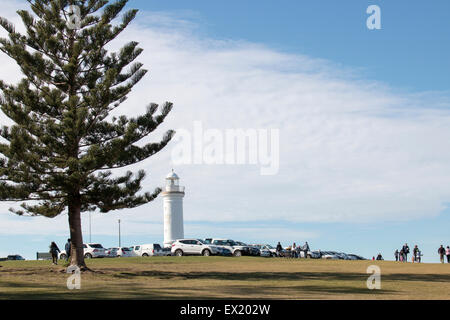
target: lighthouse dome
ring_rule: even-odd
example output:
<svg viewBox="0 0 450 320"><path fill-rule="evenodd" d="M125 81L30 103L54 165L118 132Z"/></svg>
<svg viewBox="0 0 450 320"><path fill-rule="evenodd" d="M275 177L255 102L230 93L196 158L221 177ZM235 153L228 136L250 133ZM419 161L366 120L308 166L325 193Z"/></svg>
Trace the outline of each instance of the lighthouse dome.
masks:
<svg viewBox="0 0 450 320"><path fill-rule="evenodd" d="M179 176L172 170L172 172L171 172L167 175L166 180L179 180Z"/></svg>

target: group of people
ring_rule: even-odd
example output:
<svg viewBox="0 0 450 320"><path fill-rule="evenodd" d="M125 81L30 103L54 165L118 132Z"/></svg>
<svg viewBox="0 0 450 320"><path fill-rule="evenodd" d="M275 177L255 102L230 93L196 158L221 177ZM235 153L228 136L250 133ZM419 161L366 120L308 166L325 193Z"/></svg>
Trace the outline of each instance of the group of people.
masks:
<svg viewBox="0 0 450 320"><path fill-rule="evenodd" d="M303 246L297 246L295 242L294 242L292 246L290 248L290 257L295 258L301 258L301 252L305 253L304 254L304 256L305 260L308 256L308 252L311 250L307 241ZM283 248L280 242L278 242L276 249L278 257L279 256L283 256L283 252L284 252Z"/></svg>
<svg viewBox="0 0 450 320"><path fill-rule="evenodd" d="M410 253L410 249L407 243L405 243L399 252L398 248L394 253L396 261L405 262L409 261L408 260L408 254ZM421 261L422 254L418 247L418 245L415 245L413 249L412 262L416 262L420 263Z"/></svg>
<svg viewBox="0 0 450 320"><path fill-rule="evenodd" d="M379 253L376 258L375 260L375 256L371 259L373 260L376 261L374 260L381 261L385 259L383 258L381 253Z"/></svg>
<svg viewBox="0 0 450 320"><path fill-rule="evenodd" d="M404 243L406 244L402 247L400 251L396 250L394 254L395 256L396 261L405 262L407 262L407 258L410 251L408 244ZM445 263L445 257L447 258L447 262L450 263L450 246L447 246L445 249L443 244L438 249L438 253L440 257L440 261L441 263ZM419 249L417 245L415 245L413 249L412 263L413 262L421 262L421 257L423 256L420 249Z"/></svg>
<svg viewBox="0 0 450 320"><path fill-rule="evenodd" d="M55 242L52 242L50 246L50 250L49 251L52 256L52 261L53 265L57 265L58 261L58 255L61 251L60 250ZM71 249L72 247L71 243L71 239L68 239L66 244L65 245L66 257L66 261L68 261L70 257L71 253Z"/></svg>

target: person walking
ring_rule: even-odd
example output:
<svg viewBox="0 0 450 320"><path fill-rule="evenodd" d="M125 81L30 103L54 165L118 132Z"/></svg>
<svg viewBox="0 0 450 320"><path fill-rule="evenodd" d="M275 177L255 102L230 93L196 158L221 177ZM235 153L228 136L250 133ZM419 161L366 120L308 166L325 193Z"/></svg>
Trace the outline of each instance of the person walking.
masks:
<svg viewBox="0 0 450 320"><path fill-rule="evenodd" d="M450 263L450 246L447 246L446 248L446 252L447 262Z"/></svg>
<svg viewBox="0 0 450 320"><path fill-rule="evenodd" d="M66 258L66 262L70 260L69 259L71 255L71 239L68 239L66 245L65 243Z"/></svg>
<svg viewBox="0 0 450 320"><path fill-rule="evenodd" d="M399 252L397 248L396 251L394 253L396 262L400 261L399 260Z"/></svg>
<svg viewBox="0 0 450 320"><path fill-rule="evenodd" d="M443 246L444 245L441 245L438 250L438 254L440 255L440 262L443 263L444 263L444 257L446 253L446 251Z"/></svg>
<svg viewBox="0 0 450 320"><path fill-rule="evenodd" d="M57 265L58 259L58 254L60 251L60 250L56 244L55 242L52 242L50 246L50 252L52 256L52 260L54 265Z"/></svg>
<svg viewBox="0 0 450 320"><path fill-rule="evenodd" d="M403 262L407 262L407 255L409 254L410 250L410 249L407 243L405 243L405 245L403 247L403 253L404 257Z"/></svg>

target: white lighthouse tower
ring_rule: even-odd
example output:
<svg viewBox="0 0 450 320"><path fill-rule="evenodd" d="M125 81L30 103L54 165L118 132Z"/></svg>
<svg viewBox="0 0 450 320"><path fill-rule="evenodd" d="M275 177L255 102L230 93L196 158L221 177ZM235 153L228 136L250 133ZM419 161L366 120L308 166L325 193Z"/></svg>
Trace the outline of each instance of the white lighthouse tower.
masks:
<svg viewBox="0 0 450 320"><path fill-rule="evenodd" d="M166 185L161 194L163 198L164 208L164 247L169 247L174 240L184 238L183 204L183 198L185 194L185 188L180 186L179 185L179 177L173 170L166 178Z"/></svg>

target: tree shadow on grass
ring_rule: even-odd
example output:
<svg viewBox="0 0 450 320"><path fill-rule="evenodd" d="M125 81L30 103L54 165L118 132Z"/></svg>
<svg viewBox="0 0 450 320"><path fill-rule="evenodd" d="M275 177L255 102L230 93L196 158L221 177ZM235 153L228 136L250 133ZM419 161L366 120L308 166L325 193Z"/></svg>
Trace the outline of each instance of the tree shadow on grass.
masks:
<svg viewBox="0 0 450 320"><path fill-rule="evenodd" d="M129 285L119 288L110 287L102 289L85 289L73 291L66 290L59 287L32 285L27 287L27 290L16 292L0 292L0 300L8 299L15 300L41 300L45 299L54 300L106 300L111 299L138 300L180 300L178 299L196 300L233 299L233 300L246 299L298 299L302 298L313 299L325 299L331 295L341 295L343 299L350 294L352 299L356 295L361 295L362 298L369 295L378 294L395 293L395 291L389 290L379 290L375 292L364 288L338 286L334 287L323 285L291 286L286 287L282 286L273 286L235 285L212 288L198 287L181 288L171 287L147 288L137 285ZM10 287L16 287L16 283L10 283Z"/></svg>
<svg viewBox="0 0 450 320"><path fill-rule="evenodd" d="M28 300L53 299L149 299L153 300L166 299L261 299L297 299L301 298L316 299L323 299L334 296L349 297L354 298L359 296L368 298L372 295L395 294L399 292L392 290L367 290L365 283L369 275L364 273L324 272L182 272L154 271L122 272L112 271L108 278L96 279L106 282L90 288L82 286L82 291L70 291L65 288L65 284L59 285L5 281L0 281L0 299L24 299ZM400 281L409 282L413 281L438 282L450 282L450 275L422 274L389 274L382 276L382 281ZM170 281L172 285L175 281L193 280L192 285L188 287L165 286L163 281L161 287L151 287L147 284L153 279L160 279ZM221 281L223 285L219 284L208 286L208 280ZM287 285L277 284L277 281L285 281ZM207 280L196 284L195 280ZM123 283L121 280L130 280ZM311 283L305 281L317 281Z"/></svg>
<svg viewBox="0 0 450 320"><path fill-rule="evenodd" d="M161 279L216 280L243 281L276 280L280 281L303 280L347 281L352 281L367 280L369 275L365 273L345 273L341 272L337 273L331 272L241 272L243 273L235 272L171 272L152 270L154 271L126 272L121 272L113 275L116 277L121 278L152 277ZM395 281L414 281L437 282L445 282L450 281L450 275L436 274L388 274L382 276L382 280Z"/></svg>

